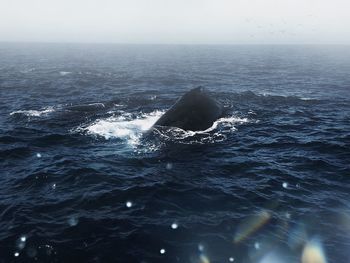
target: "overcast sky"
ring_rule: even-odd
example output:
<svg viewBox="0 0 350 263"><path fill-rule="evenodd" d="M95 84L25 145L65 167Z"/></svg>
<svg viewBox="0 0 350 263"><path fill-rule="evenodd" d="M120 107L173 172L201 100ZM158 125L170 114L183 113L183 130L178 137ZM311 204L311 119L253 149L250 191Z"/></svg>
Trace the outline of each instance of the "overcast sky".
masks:
<svg viewBox="0 0 350 263"><path fill-rule="evenodd" d="M350 44L350 0L123 0L0 0L0 41L76 42L129 43L202 44L303 44Z"/></svg>

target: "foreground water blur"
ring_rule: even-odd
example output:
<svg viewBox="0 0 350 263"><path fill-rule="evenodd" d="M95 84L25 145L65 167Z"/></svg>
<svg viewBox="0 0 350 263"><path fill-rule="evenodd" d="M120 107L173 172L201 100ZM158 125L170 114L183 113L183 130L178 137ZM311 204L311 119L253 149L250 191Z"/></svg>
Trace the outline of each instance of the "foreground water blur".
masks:
<svg viewBox="0 0 350 263"><path fill-rule="evenodd" d="M349 262L350 230L350 98L350 57L349 46L154 46L22 44L1 44L0 49L0 132L0 248L1 262L74 262L240 262L255 263L298 262L306 263ZM228 109L226 115L206 131L186 132L178 129L156 130L146 138L142 135L184 92L199 85L206 86Z"/></svg>

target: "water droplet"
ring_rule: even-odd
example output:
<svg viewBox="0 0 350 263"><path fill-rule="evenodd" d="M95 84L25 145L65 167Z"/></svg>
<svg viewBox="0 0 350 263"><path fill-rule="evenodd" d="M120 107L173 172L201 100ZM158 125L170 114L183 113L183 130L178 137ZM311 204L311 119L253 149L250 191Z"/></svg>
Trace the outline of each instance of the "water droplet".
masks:
<svg viewBox="0 0 350 263"><path fill-rule="evenodd" d="M255 249L259 250L260 248L260 243L256 242L254 245Z"/></svg>
<svg viewBox="0 0 350 263"><path fill-rule="evenodd" d="M56 189L56 185L55 183L52 185L52 189Z"/></svg>
<svg viewBox="0 0 350 263"><path fill-rule="evenodd" d="M23 249L24 249L26 244L24 243L26 242L19 242L18 245L18 249L22 250Z"/></svg>
<svg viewBox="0 0 350 263"><path fill-rule="evenodd" d="M14 255L16 257L20 256L19 255L19 252L15 252Z"/></svg>
<svg viewBox="0 0 350 263"><path fill-rule="evenodd" d="M33 258L37 255L37 250L33 247L29 247L26 252L28 257Z"/></svg>
<svg viewBox="0 0 350 263"><path fill-rule="evenodd" d="M17 241L17 248L21 250L25 248L26 244L26 235L25 237L24 235L20 237Z"/></svg>
<svg viewBox="0 0 350 263"><path fill-rule="evenodd" d="M166 169L169 170L171 170L173 167L172 163L167 163L166 165Z"/></svg>
<svg viewBox="0 0 350 263"><path fill-rule="evenodd" d="M161 249L160 250L160 254L165 254L166 252L167 251L163 248Z"/></svg>
<svg viewBox="0 0 350 263"><path fill-rule="evenodd" d="M320 263L326 263L327 261L326 257L324 253L323 247L320 240L317 238L312 239L314 240L309 241L306 243L302 253L301 263L311 263L315 262Z"/></svg>
<svg viewBox="0 0 350 263"><path fill-rule="evenodd" d="M46 244L44 247L46 253L49 257L52 253L55 253L54 248L50 245Z"/></svg>
<svg viewBox="0 0 350 263"><path fill-rule="evenodd" d="M78 219L77 218L73 216L74 217L69 218L68 222L70 226L76 226L78 223Z"/></svg>
<svg viewBox="0 0 350 263"><path fill-rule="evenodd" d="M131 208L133 204L131 201L127 201L126 203L126 207Z"/></svg>
<svg viewBox="0 0 350 263"><path fill-rule="evenodd" d="M199 258L201 260L198 262L203 263L210 263L210 261L208 257L206 255L202 254L201 254Z"/></svg>
<svg viewBox="0 0 350 263"><path fill-rule="evenodd" d="M204 246L201 244L198 245L198 250L201 252L205 251L204 250Z"/></svg>
<svg viewBox="0 0 350 263"><path fill-rule="evenodd" d="M41 153L37 153L36 156L37 158L41 158L42 157Z"/></svg>
<svg viewBox="0 0 350 263"><path fill-rule="evenodd" d="M289 183L285 182L282 184L283 188L286 188L284 189L288 188L288 184Z"/></svg>
<svg viewBox="0 0 350 263"><path fill-rule="evenodd" d="M232 257L230 257L229 260L230 262L234 262L234 258Z"/></svg>
<svg viewBox="0 0 350 263"><path fill-rule="evenodd" d="M178 228L178 224L177 223L173 223L171 226L172 229L177 229Z"/></svg>

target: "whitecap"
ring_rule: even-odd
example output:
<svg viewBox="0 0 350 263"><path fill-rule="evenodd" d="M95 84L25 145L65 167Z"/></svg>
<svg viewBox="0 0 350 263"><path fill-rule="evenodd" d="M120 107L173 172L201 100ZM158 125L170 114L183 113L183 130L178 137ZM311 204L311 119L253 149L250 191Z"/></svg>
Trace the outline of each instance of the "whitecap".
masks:
<svg viewBox="0 0 350 263"><path fill-rule="evenodd" d="M183 130L179 128L174 128L172 129L173 131L178 133L178 135L182 134L182 138L193 137L191 136L199 135L208 134L216 130L220 127L221 128L228 128L230 132L231 131L235 131L236 129L235 125L237 124L241 124L249 122L248 118L242 118L234 116L230 116L228 117L224 117L217 120L212 124L212 126L205 130L195 131L188 130L188 131Z"/></svg>
<svg viewBox="0 0 350 263"><path fill-rule="evenodd" d="M41 110L21 110L15 111L10 113L11 117L12 115L21 114L22 114L29 117L39 117L43 115L45 115L54 111L54 107L53 109L52 105Z"/></svg>
<svg viewBox="0 0 350 263"><path fill-rule="evenodd" d="M101 103L91 103L87 105L92 106L101 107L105 108L105 104Z"/></svg>
<svg viewBox="0 0 350 263"><path fill-rule="evenodd" d="M25 74L35 71L35 68L29 68L19 71L23 74Z"/></svg>
<svg viewBox="0 0 350 263"><path fill-rule="evenodd" d="M246 123L250 121L248 118L242 118L235 116L230 116L221 118L214 122L212 126L205 130L197 131L184 130L179 128L173 127L165 129L156 129L156 131L161 138L166 141L175 141L181 144L200 144L215 143L223 141L227 139L227 135L235 131L238 124Z"/></svg>
<svg viewBox="0 0 350 263"><path fill-rule="evenodd" d="M65 75L71 74L71 72L65 71L61 71L58 73L62 76L67 76Z"/></svg>
<svg viewBox="0 0 350 263"><path fill-rule="evenodd" d="M236 129L235 125L237 124L241 124L249 122L248 118L242 118L235 116L231 116L227 117L221 118L214 122L212 126L209 128L203 131L199 131L195 133L203 133L212 131L216 129L219 125L230 128L231 131L235 131Z"/></svg>
<svg viewBox="0 0 350 263"><path fill-rule="evenodd" d="M126 113L120 116L116 117L111 117L104 119L100 119L91 124L86 127L78 128L78 130L82 130L87 132L89 134L101 136L107 139L115 138L124 139L129 143L133 145L137 144L140 138L144 132L151 128L164 112L156 110L150 113L141 113L138 117L134 118L129 114Z"/></svg>

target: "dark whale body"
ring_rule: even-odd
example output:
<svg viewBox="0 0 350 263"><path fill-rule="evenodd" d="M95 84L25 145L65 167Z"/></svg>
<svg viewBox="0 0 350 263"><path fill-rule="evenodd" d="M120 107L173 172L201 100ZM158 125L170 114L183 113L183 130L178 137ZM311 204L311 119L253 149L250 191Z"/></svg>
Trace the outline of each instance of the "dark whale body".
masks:
<svg viewBox="0 0 350 263"><path fill-rule="evenodd" d="M210 95L204 88L200 87L191 90L185 94L153 125L158 126L163 126L176 127L180 128L184 130L189 130L194 131L205 130L211 127L216 120L222 116L223 112L223 108L221 104L213 98Z"/></svg>

